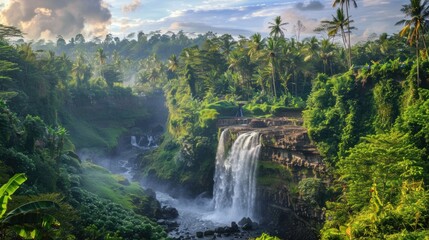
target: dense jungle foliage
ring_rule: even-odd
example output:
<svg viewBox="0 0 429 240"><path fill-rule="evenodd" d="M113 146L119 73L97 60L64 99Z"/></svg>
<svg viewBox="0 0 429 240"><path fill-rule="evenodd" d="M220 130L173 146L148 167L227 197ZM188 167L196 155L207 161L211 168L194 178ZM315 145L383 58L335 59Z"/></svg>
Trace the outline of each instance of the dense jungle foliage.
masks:
<svg viewBox="0 0 429 240"><path fill-rule="evenodd" d="M169 114L167 130L158 149L137 159L143 176L190 188L192 194L209 191L212 186L217 135L216 119L239 116L239 104L244 104L243 115L256 117L281 116L289 109L305 109L303 114L305 125L329 168L328 201L322 205L326 210L326 221L321 231L321 239L422 239L429 234L429 196L427 191L429 146L429 63L426 46L427 2L411 0L402 10L407 18L399 23L405 26L399 34L381 34L377 37L351 46L349 36L352 22L344 13L344 2L338 1L341 6L332 20L322 22L319 31L327 31L329 38L284 38L281 17L276 18L270 26L271 34L265 38L256 33L249 38L209 33L191 39L183 33L139 33L123 39L109 35L86 42L82 33L67 41L59 35L56 43L43 40L33 43L13 39L22 35L16 28L0 25L0 170L1 196L0 235L2 239L94 239L166 239L165 231L152 221L158 207L156 200L133 183L129 183L101 168L79 158L74 152L80 147L96 147L113 151L118 144L118 138L141 122L151 121L150 108L145 102L154 94L164 93ZM35 217L14 216L28 203L26 212ZM341 36L342 44L332 39L337 36ZM308 193L308 201L315 201ZM261 239L272 238L264 234Z"/></svg>

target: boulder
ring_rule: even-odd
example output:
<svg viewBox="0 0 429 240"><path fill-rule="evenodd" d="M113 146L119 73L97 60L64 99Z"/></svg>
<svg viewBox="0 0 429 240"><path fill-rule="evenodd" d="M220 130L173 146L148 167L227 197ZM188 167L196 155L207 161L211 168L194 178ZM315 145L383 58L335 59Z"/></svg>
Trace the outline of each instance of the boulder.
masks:
<svg viewBox="0 0 429 240"><path fill-rule="evenodd" d="M236 222L232 221L234 222L231 222L231 232L239 232L239 228Z"/></svg>
<svg viewBox="0 0 429 240"><path fill-rule="evenodd" d="M214 231L212 230L208 230L204 232L204 236L213 236L214 235Z"/></svg>
<svg viewBox="0 0 429 240"><path fill-rule="evenodd" d="M196 237L199 238L203 238L204 234L203 232L196 232Z"/></svg>
<svg viewBox="0 0 429 240"><path fill-rule="evenodd" d="M173 207L163 206L160 211L161 213L161 219L174 219L178 217L179 215L177 209Z"/></svg>
<svg viewBox="0 0 429 240"><path fill-rule="evenodd" d="M246 223L246 224L242 226L242 229L246 231L252 230L253 228L252 223Z"/></svg>
<svg viewBox="0 0 429 240"><path fill-rule="evenodd" d="M238 223L239 226L242 227L247 224L251 224L253 223L251 219L247 217L243 217Z"/></svg>

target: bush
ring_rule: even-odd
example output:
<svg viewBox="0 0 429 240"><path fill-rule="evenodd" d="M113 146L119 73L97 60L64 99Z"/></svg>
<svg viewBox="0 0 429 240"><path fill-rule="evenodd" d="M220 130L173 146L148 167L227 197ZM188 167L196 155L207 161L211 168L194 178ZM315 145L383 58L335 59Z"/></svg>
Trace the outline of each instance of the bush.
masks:
<svg viewBox="0 0 429 240"><path fill-rule="evenodd" d="M228 101L220 101L210 104L207 105L206 108L216 110L219 114L220 116L225 117L230 117L235 116L238 108L238 106L232 102Z"/></svg>
<svg viewBox="0 0 429 240"><path fill-rule="evenodd" d="M282 116L287 112L288 108L283 106L273 106L271 109L271 114L275 116Z"/></svg>
<svg viewBox="0 0 429 240"><path fill-rule="evenodd" d="M274 237L269 235L269 234L264 233L259 237L254 240L280 240L280 238L274 236Z"/></svg>
<svg viewBox="0 0 429 240"><path fill-rule="evenodd" d="M206 128L215 127L215 125L217 118L219 114L215 109L204 109L200 111L200 115L199 119L200 125L202 128Z"/></svg>
<svg viewBox="0 0 429 240"><path fill-rule="evenodd" d="M130 210L128 210L119 205L107 200L102 199L95 195L79 188L72 188L72 194L80 214L80 219L74 224L81 227L76 229L75 235L80 239L85 239L89 237L94 237L90 239L101 239L108 234L113 234L118 235L124 239L151 239L155 240L166 239L167 235L161 227L147 218L136 214Z"/></svg>
<svg viewBox="0 0 429 240"><path fill-rule="evenodd" d="M305 178L300 181L298 185L299 192L302 199L308 203L313 206L319 206L323 205L323 197L324 187L321 181L321 179L315 178Z"/></svg>

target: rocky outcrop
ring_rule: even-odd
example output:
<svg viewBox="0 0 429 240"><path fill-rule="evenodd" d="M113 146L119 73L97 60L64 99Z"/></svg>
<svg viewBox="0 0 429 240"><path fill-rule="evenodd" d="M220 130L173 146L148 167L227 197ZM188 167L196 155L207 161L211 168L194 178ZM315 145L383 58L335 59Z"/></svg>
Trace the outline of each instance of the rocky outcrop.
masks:
<svg viewBox="0 0 429 240"><path fill-rule="evenodd" d="M229 128L232 137L237 137L240 133L257 130L260 134L260 141L262 145L258 173L257 202L257 212L260 216L261 223L269 225L272 229L274 234L285 239L318 239L318 231L324 219L322 208L323 201L318 201L324 197L323 188L316 184L312 187L318 188L315 195L309 196L304 192L300 190L300 185L308 179L315 179L322 184L326 182L323 178L326 168L316 148L311 142L300 118L291 118L284 117L280 118L254 119L223 119L217 124L222 128Z"/></svg>

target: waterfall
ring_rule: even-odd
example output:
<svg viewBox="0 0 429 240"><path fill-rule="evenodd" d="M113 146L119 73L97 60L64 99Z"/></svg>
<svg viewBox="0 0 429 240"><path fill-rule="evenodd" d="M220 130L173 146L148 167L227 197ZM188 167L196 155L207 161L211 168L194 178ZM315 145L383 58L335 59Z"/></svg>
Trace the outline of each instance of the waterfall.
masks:
<svg viewBox="0 0 429 240"><path fill-rule="evenodd" d="M136 137L135 136L131 136L131 145L134 146L138 146L136 139Z"/></svg>
<svg viewBox="0 0 429 240"><path fill-rule="evenodd" d="M225 129L221 134L218 146L216 160L216 167L214 181L213 202L214 200L215 219L226 221L236 221L244 217L248 217L255 219L254 212L253 214L256 194L256 173L257 163L261 146L259 142L259 132L249 132L239 135L228 151L228 147L230 139L229 129Z"/></svg>
<svg viewBox="0 0 429 240"><path fill-rule="evenodd" d="M154 141L154 140L153 136L149 135L147 136L147 140L148 142L147 147L151 147L153 145Z"/></svg>
<svg viewBox="0 0 429 240"><path fill-rule="evenodd" d="M141 148L141 146L137 143L136 136L131 136L131 142L130 142L132 146L139 148Z"/></svg>

